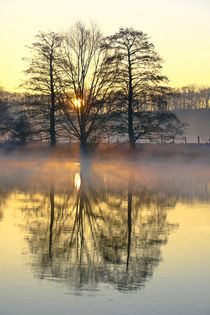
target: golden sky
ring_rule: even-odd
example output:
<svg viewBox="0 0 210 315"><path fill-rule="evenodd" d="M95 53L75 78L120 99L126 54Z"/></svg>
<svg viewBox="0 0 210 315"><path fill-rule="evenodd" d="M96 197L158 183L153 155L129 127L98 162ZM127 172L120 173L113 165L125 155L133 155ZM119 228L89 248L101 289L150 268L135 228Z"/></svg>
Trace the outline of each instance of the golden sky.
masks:
<svg viewBox="0 0 210 315"><path fill-rule="evenodd" d="M210 0L108 0L104 1L94 0L61 0L57 1L53 0L0 0L0 25L1 29L0 36L0 85L6 90L15 91L24 77L22 72L25 66L22 58L27 56L28 52L25 46L30 44L34 40L34 36L40 31L45 31L49 30L58 31L67 30L72 24L78 20L86 22L92 21L97 23L105 35L110 35L117 31L121 27L132 27L137 30L141 30L149 35L151 41L155 44L156 50L164 60L164 64L163 73L169 77L171 86L176 87L192 84L205 85L210 85Z"/></svg>

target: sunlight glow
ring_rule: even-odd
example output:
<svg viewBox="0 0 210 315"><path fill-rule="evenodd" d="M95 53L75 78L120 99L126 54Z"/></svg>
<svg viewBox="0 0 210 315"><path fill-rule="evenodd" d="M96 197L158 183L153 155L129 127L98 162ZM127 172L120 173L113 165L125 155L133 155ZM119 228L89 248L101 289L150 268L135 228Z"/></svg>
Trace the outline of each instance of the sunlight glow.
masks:
<svg viewBox="0 0 210 315"><path fill-rule="evenodd" d="M81 103L80 99L75 99L74 102L75 107L81 108L79 107L81 107Z"/></svg>
<svg viewBox="0 0 210 315"><path fill-rule="evenodd" d="M80 173L76 173L74 177L74 189L75 187L78 191L80 188L81 184L81 180Z"/></svg>

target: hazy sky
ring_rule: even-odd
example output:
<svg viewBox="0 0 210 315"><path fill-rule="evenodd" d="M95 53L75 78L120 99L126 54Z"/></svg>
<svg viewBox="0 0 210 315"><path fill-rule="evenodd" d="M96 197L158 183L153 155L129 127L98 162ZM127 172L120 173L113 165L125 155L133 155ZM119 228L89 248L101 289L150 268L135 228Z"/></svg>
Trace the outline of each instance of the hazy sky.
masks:
<svg viewBox="0 0 210 315"><path fill-rule="evenodd" d="M2 86L7 90L15 90L23 78L23 70L25 66L22 58L27 56L28 52L25 46L30 44L34 40L34 36L40 31L44 31L51 30L56 31L67 30L75 21L80 20L86 22L92 21L97 23L105 35L109 35L117 31L121 27L132 27L137 30L141 30L149 35L151 41L155 44L156 50L165 61L164 64L163 73L169 77L171 86L177 87L194 83L200 85L210 85L210 0L108 0L104 1L88 0L61 0L57 1L53 0L0 0L0 86Z"/></svg>

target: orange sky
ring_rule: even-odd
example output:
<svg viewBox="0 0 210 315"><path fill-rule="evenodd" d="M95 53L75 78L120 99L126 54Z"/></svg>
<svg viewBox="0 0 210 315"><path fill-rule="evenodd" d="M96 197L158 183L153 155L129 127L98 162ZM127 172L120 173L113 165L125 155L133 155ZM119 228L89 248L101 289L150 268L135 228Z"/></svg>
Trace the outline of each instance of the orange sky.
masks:
<svg viewBox="0 0 210 315"><path fill-rule="evenodd" d="M88 0L79 0L75 1L69 0L61 0L57 1L49 0L1 0L0 5L0 25L1 27L0 38L1 47L0 52L0 85L6 90L15 91L23 78L24 63L22 58L27 56L28 52L25 46L30 44L34 40L34 36L40 31L45 31L49 30L58 31L67 30L73 23L79 19L85 22L93 21L97 23L105 35L109 35L117 31L121 27L132 27L148 34L155 46L157 51L165 61L164 66L163 73L169 77L171 86L176 87L192 84L205 85L210 85L210 4L209 0L120 0L108 0L104 1Z"/></svg>

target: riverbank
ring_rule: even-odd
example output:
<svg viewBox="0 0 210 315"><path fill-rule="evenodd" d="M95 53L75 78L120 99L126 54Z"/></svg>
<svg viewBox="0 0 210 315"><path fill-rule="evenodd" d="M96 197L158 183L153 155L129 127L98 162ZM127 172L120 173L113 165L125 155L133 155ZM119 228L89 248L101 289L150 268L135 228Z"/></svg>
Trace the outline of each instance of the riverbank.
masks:
<svg viewBox="0 0 210 315"><path fill-rule="evenodd" d="M137 144L135 153L130 156L128 145L126 144L99 144L98 146L89 146L89 157L99 159L117 159L121 160L129 158L135 159L140 161L142 160L149 161L162 160L177 161L181 160L186 162L191 161L199 161L210 162L210 144L141 144ZM23 146L11 144L0 144L0 153L1 159L31 159L42 158L65 159L78 159L80 155L79 144L59 144L54 148L50 148L48 144L32 143L34 144L28 144Z"/></svg>

